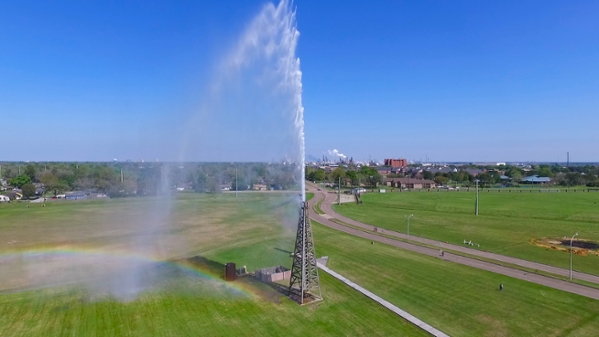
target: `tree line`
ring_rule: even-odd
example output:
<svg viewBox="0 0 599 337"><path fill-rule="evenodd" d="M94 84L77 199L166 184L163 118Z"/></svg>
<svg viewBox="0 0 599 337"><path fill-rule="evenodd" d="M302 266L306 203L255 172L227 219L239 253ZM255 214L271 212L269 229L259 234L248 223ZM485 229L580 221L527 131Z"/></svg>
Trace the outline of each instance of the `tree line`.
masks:
<svg viewBox="0 0 599 337"><path fill-rule="evenodd" d="M373 186L377 183L382 184L385 178L398 178L409 177L433 180L437 185L458 184L466 187L474 184L477 179L482 186L489 186L501 184L507 186L518 186L525 177L533 175L552 178L552 184L563 186L578 186L599 187L599 166L593 165L571 166L541 164L525 166L507 165L492 166L472 165L461 166L448 166L456 171L438 172L414 165L410 165L403 173L389 174L383 177L376 168L364 166L360 167L349 165L345 167L341 166L329 171L316 167L306 167L306 180L321 182L336 183L340 177L350 182L352 186ZM467 169L479 169L481 173L474 175L467 171Z"/></svg>
<svg viewBox="0 0 599 337"><path fill-rule="evenodd" d="M24 197L32 197L41 189L45 195L54 196L70 191L80 190L101 192L113 197L156 195L170 192L177 188L181 188L201 193L220 193L224 188L242 190L250 189L258 183L270 189L291 189L299 186L299 170L296 165L287 164L253 163L149 163L128 162L124 163L0 163L0 177L11 187L21 188Z"/></svg>
<svg viewBox="0 0 599 337"><path fill-rule="evenodd" d="M352 167L344 168L340 166L328 172L321 168L307 167L306 170L306 179L310 181L321 182L338 183L339 179L348 180L352 186L375 186L378 184L383 184L384 178L375 167L361 166L360 168L356 167Z"/></svg>

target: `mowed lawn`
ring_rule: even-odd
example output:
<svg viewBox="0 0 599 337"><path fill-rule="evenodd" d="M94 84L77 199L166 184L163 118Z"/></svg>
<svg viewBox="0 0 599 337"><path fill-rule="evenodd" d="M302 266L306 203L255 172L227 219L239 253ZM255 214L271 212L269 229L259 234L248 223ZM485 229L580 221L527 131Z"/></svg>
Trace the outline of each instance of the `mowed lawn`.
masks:
<svg viewBox="0 0 599 337"><path fill-rule="evenodd" d="M370 241L336 231L313 222L317 254L329 256L328 266L346 277L451 336L595 336L599 330L599 301L519 280L403 250L379 243L372 245ZM503 291L499 291L499 283L506 285Z"/></svg>
<svg viewBox="0 0 599 337"><path fill-rule="evenodd" d="M174 198L125 198L119 199L48 202L44 208L41 204L18 203L0 204L0 254L16 251L24 251L49 248L90 249L125 251L134 248L132 243L142 246L159 246L160 250L152 253L156 258L169 259L196 255L224 245L234 245L243 242L260 242L267 238L287 237L293 231L291 223L298 220L289 195L262 193L240 193L238 197L233 194L179 194Z"/></svg>
<svg viewBox="0 0 599 337"><path fill-rule="evenodd" d="M474 216L475 192L398 192L382 194L376 193L362 195L363 204L357 205L352 203L334 206L336 211L346 216L368 224L405 233L407 232L407 215L414 214L410 221L410 234L455 244L463 244L464 239L481 245L474 248L565 268L569 268L569 256L567 252L541 248L531 244L531 240L542 238L568 238L578 231L580 238L599 241L599 192L587 192L531 193L525 190L521 192L481 192L479 196L479 216ZM592 274L599 274L599 256L589 254L585 256L574 255L573 269Z"/></svg>
<svg viewBox="0 0 599 337"><path fill-rule="evenodd" d="M327 301L314 305L302 307L284 298L268 299L250 299L220 298L213 295L194 292L176 285L166 290L147 293L133 301L127 302L109 300L83 301L87 294L75 290L62 293L45 290L6 294L0 294L0 336L297 336L428 336L424 332L363 296L357 296L354 290L324 274L321 279Z"/></svg>
<svg viewBox="0 0 599 337"><path fill-rule="evenodd" d="M324 301L315 305L300 307L266 285L236 281L250 296L232 294L197 276L166 274L161 284L133 299L119 301L109 297L96 297L93 292L77 287L62 286L23 291L0 291L0 336L106 336L136 335L171 336L245 336L249 335L284 336L306 335L315 336L426 336L421 330L326 274L320 272ZM401 250L341 233L313 223L317 256L328 255L331 268L452 336L590 336L599 330L599 302L575 295ZM158 226L168 245L182 241L176 255L203 257L215 263L235 262L250 269L281 264L289 266L298 212L283 196L260 194L205 196L192 194L178 197L169 207L168 226ZM86 246L103 244L111 249L122 234L138 230L138 224L114 226L105 224L106 219L136 218L152 208L144 206L148 201L131 199L96 202L53 204L43 208L22 208L23 205L0 209L0 236L3 243L6 231L14 238L31 237L26 241L3 246L22 245L17 250L5 249L2 253L31 249L37 243L45 247L55 245ZM24 234L20 234L19 227L5 220L19 218ZM64 230L62 236L36 234L35 228L50 235ZM497 291L500 282L506 284L503 292ZM225 284L217 277L216 284Z"/></svg>
<svg viewBox="0 0 599 337"><path fill-rule="evenodd" d="M20 281L11 280L28 274L12 273L9 266L17 253L68 247L75 256L67 255L65 262L77 257L77 250L110 253L139 239L135 231L153 228L150 242L157 238L167 257L202 257L217 263L235 262L251 269L281 264L289 265L297 221L297 210L285 195L243 193L237 198L233 195L182 195L174 200L148 199L129 199L54 203L27 208L25 203L4 205L0 210L0 279L13 285L10 289L4 288L5 282L0 282L0 336L245 336L252 335L275 336L386 336L394 335L427 336L421 330L327 275L322 276L322 288L327 300L314 305L301 307L287 299L273 288L255 282L237 281L232 285L252 295L232 293L213 284L225 286L218 267L207 279L197 275L162 274L160 285L140 293L139 297L120 300L104 293L99 294L85 286L70 286L50 283L39 289L16 291L14 285Z"/></svg>

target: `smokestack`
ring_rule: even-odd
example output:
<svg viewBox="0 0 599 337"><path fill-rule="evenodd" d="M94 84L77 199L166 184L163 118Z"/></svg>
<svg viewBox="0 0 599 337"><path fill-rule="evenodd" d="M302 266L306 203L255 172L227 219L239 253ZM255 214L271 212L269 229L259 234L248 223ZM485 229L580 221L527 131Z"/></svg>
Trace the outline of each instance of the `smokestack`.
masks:
<svg viewBox="0 0 599 337"><path fill-rule="evenodd" d="M567 153L567 167L569 167L569 150Z"/></svg>

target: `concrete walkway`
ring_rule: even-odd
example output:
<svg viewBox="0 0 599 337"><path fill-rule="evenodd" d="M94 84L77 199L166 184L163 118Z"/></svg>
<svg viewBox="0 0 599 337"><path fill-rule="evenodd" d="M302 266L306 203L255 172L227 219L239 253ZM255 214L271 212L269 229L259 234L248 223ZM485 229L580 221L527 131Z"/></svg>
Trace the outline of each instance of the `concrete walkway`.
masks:
<svg viewBox="0 0 599 337"><path fill-rule="evenodd" d="M432 336L443 337L449 337L449 336L410 314L362 287L330 269L319 263L317 263L318 268L339 280L373 300L377 302L386 308L432 335Z"/></svg>

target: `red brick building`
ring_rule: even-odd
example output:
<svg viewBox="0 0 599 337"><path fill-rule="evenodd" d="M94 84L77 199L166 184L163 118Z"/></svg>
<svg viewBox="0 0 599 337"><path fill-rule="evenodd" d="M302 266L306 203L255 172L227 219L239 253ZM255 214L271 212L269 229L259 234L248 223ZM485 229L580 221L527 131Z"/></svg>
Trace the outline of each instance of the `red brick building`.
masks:
<svg viewBox="0 0 599 337"><path fill-rule="evenodd" d="M398 167L406 167L407 165L407 160L405 159L386 159L384 160L384 164L385 166Z"/></svg>

